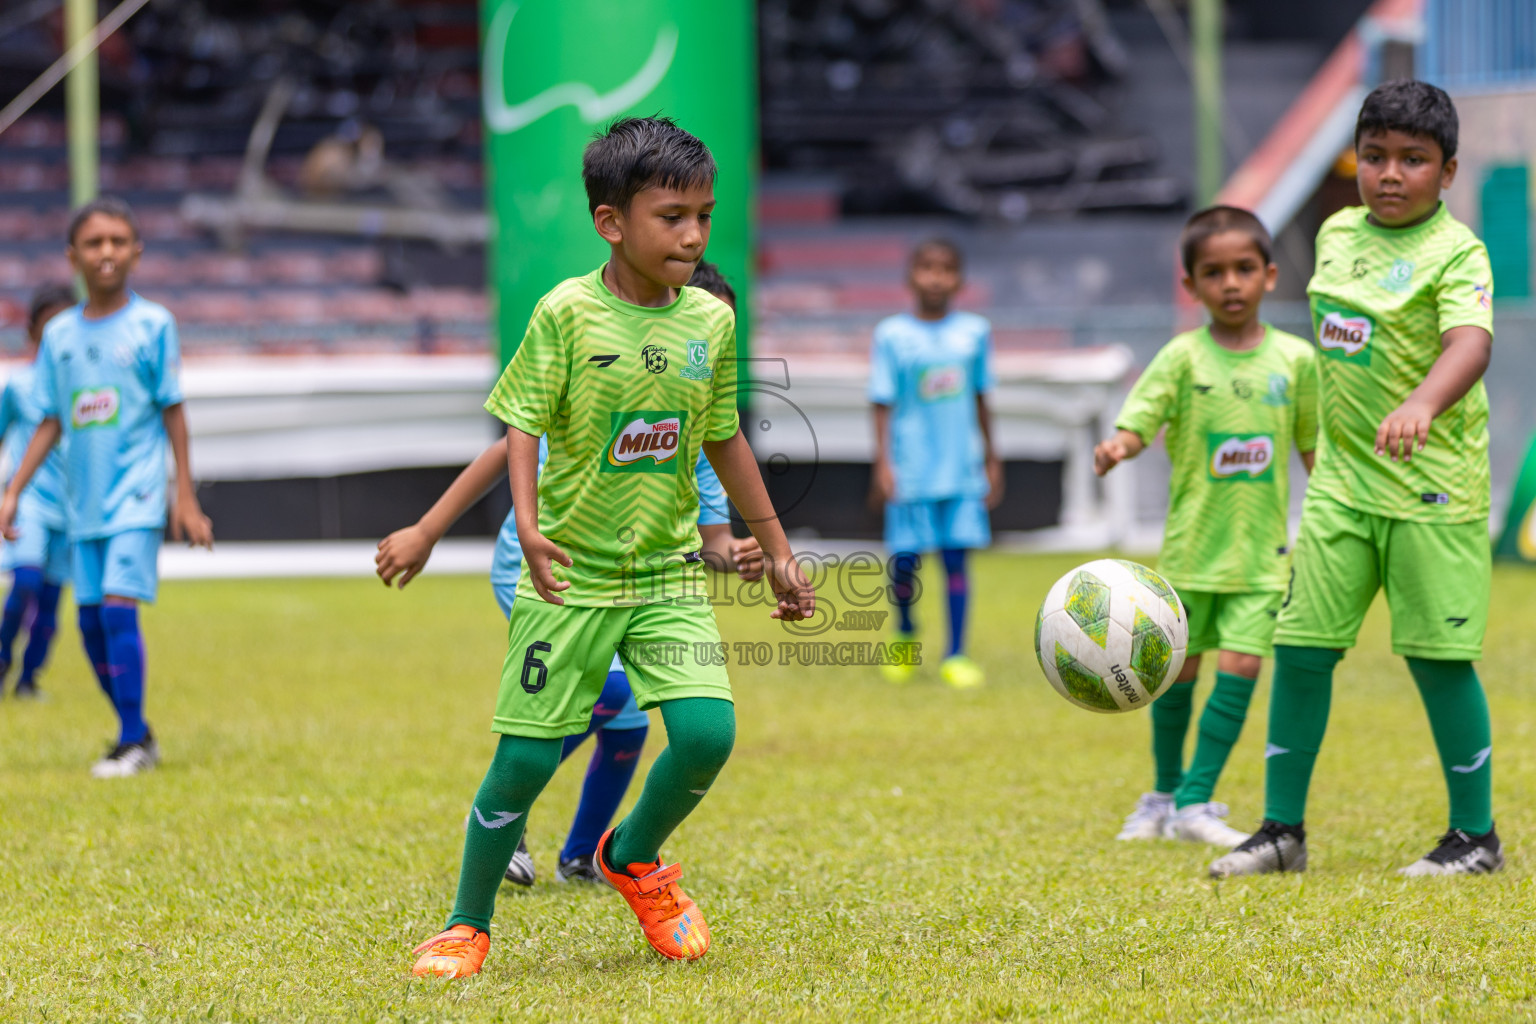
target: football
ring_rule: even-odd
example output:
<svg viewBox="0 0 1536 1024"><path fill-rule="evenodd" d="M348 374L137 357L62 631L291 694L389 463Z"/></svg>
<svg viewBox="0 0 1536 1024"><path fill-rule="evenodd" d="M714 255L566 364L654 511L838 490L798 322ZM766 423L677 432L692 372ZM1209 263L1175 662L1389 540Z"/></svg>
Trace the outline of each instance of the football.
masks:
<svg viewBox="0 0 1536 1024"><path fill-rule="evenodd" d="M1058 693L1077 706L1100 713L1118 713L1146 708L1178 675L1185 660L1188 630L1184 609L1174 588L1154 571L1138 563L1117 559L1099 559L1070 570L1051 587L1038 613L1035 632L1035 647L1043 673Z"/></svg>

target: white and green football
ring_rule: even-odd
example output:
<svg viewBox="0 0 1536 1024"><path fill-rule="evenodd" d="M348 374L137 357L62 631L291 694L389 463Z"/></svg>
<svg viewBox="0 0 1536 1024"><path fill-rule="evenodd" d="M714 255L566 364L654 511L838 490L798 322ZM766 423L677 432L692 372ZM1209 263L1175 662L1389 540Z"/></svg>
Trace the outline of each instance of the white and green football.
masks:
<svg viewBox="0 0 1536 1024"><path fill-rule="evenodd" d="M1071 570L1052 586L1037 616L1034 644L1043 672L1057 692L1077 706L1100 713L1118 713L1146 708L1178 676L1186 657L1188 627L1184 609L1174 588L1151 568L1121 559L1098 559Z"/></svg>

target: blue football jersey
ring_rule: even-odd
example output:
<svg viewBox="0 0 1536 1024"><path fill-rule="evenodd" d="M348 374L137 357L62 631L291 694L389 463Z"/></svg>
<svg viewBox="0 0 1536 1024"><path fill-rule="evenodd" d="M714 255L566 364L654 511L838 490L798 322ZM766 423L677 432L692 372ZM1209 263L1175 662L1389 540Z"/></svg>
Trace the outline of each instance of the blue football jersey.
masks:
<svg viewBox="0 0 1536 1024"><path fill-rule="evenodd" d="M896 480L896 501L904 502L983 496L987 491L983 445L975 399L992 389L990 362L991 327L985 317L955 311L939 321L924 321L905 313L881 320L874 333L868 394L870 402L890 407L890 457Z"/></svg>
<svg viewBox="0 0 1536 1024"><path fill-rule="evenodd" d="M61 424L65 495L71 539L97 539L136 529L161 527L165 524L168 441L162 418L163 410L182 402L179 342L174 317L163 307L131 293L127 306L102 319L86 319L81 305L59 314L46 325L36 366L34 396L41 416L57 418Z"/></svg>
<svg viewBox="0 0 1536 1024"><path fill-rule="evenodd" d="M507 514L499 532L494 550L491 577L492 586L515 587L520 578L522 550L518 537L515 514L514 509ZM696 480L699 492L699 525L716 525L729 523L729 512L725 491L715 471L701 450L696 467ZM542 467L548 456L547 438L540 438L539 463Z"/></svg>
<svg viewBox="0 0 1536 1024"><path fill-rule="evenodd" d="M0 393L0 433L3 437L3 456L11 471L18 468L37 426L44 417L39 409L35 394L35 366L28 365L13 372ZM19 504L26 509L28 518L56 530L67 529L62 453L57 446L43 462L22 494Z"/></svg>

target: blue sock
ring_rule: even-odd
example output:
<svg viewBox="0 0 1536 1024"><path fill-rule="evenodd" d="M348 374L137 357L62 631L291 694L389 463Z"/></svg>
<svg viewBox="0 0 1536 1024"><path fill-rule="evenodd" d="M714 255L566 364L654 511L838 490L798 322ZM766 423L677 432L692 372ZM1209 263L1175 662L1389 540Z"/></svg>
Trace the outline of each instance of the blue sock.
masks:
<svg viewBox="0 0 1536 1024"><path fill-rule="evenodd" d="M894 557L891 564L892 582L891 593L897 609L899 633L909 635L915 632L911 613L911 609L915 596L915 576L920 560L918 554L907 552L898 552Z"/></svg>
<svg viewBox="0 0 1536 1024"><path fill-rule="evenodd" d="M107 640L101 614L102 605L79 605L77 619L84 649L93 670L104 693L115 705L108 653Z"/></svg>
<svg viewBox="0 0 1536 1024"><path fill-rule="evenodd" d="M47 660L57 625L57 611L61 590L61 585L44 581L39 592L36 610L29 633L27 648L24 653L21 673L19 683L32 684L35 680L35 675Z"/></svg>
<svg viewBox="0 0 1536 1024"><path fill-rule="evenodd" d="M101 619L106 637L114 701L121 723L120 743L143 742L149 731L143 716L143 707L145 684L144 651L136 607L117 605L103 605Z"/></svg>
<svg viewBox="0 0 1536 1024"><path fill-rule="evenodd" d="M598 841L610 825L635 774L648 731L647 725L631 729L602 730L597 733L597 745L589 765L577 810L565 845L560 855L562 861L581 856L590 856L595 853Z"/></svg>
<svg viewBox="0 0 1536 1024"><path fill-rule="evenodd" d="M34 606L44 583L41 569L30 567L17 567L13 572L13 586L6 600L0 619L0 661L8 667L12 662L14 641L21 629L28 614Z"/></svg>
<svg viewBox="0 0 1536 1024"><path fill-rule="evenodd" d="M944 549L941 553L946 573L950 626L950 640L948 656L953 656L960 653L963 645L968 601L968 577L966 569L966 549Z"/></svg>
<svg viewBox="0 0 1536 1024"><path fill-rule="evenodd" d="M606 677L604 689L593 709L589 726L583 733L566 737L563 743L560 759L562 763L590 736L599 730L621 712L632 694L626 674L622 671L610 671Z"/></svg>

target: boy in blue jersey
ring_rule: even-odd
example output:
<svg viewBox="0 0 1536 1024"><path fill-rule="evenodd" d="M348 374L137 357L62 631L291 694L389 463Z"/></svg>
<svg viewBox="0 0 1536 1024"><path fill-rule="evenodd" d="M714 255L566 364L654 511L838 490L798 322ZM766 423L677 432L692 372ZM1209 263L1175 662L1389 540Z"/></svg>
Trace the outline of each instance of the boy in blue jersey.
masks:
<svg viewBox="0 0 1536 1024"><path fill-rule="evenodd" d="M0 689L13 661L14 640L30 618L28 642L15 690L17 698L40 698L36 677L47 658L57 623L57 608L63 584L68 580L72 558L66 528L61 460L52 453L21 496L17 516L17 539L5 546L3 565L13 574L13 584L0 617ZM35 370L30 364L12 373L0 395L0 425L6 465L16 468L41 417L33 397ZM44 326L57 314L76 304L72 286L55 282L37 288L28 307L28 356L35 363Z"/></svg>
<svg viewBox="0 0 1536 1024"><path fill-rule="evenodd" d="M135 216L123 201L103 197L80 208L69 222L67 255L86 285L87 301L56 316L44 330L33 392L41 419L0 504L0 534L18 540L17 520L21 494L62 437L65 501L73 550L73 577L83 643L100 682L121 720L118 742L91 770L96 778L127 777L153 768L159 759L158 747L143 714L144 654L136 606L157 596L157 555L168 516L165 471L168 446L174 458L178 493L169 517L173 536L212 548L212 529L197 500L190 473L188 436L179 376L180 353L175 321L167 310L132 293L127 281L143 250Z"/></svg>
<svg viewBox="0 0 1536 1024"><path fill-rule="evenodd" d="M586 733L565 737L560 757L563 762L590 736L595 736L595 747L567 840L559 856L556 881L604 882L593 860L599 840L610 824L635 773L648 731L649 717L638 707L621 661L616 653ZM379 543L375 569L387 587L397 577L401 588L422 571L435 545L458 519L507 473L506 438L502 438L483 451L417 523L393 533ZM717 571L735 570L745 580L762 576L762 551L755 538L732 539L729 510L724 488L702 452L694 469L699 496L698 524L704 561ZM510 616L523 561L514 512L509 510L496 540L491 573L493 593L504 616ZM735 292L712 264L701 262L688 286L705 288L735 309ZM523 835L504 875L516 885L531 886L537 875ZM540 441L540 466L548 456L547 441Z"/></svg>
<svg viewBox="0 0 1536 1024"><path fill-rule="evenodd" d="M885 504L885 543L892 557L892 589L902 641L911 641L915 632L911 613L919 555L938 549L945 568L950 619L949 645L940 669L943 680L954 689L970 688L984 683L983 669L962 652L968 596L967 551L990 544L988 509L996 507L1003 494L1002 464L994 452L986 394L991 388L989 321L977 315L949 309L963 284L963 256L953 243L936 239L920 243L910 257L908 283L916 301L916 312L887 317L875 329L868 394L873 407L876 448L872 481L876 494ZM887 665L881 671L892 682L905 682L916 669L911 665Z"/></svg>

